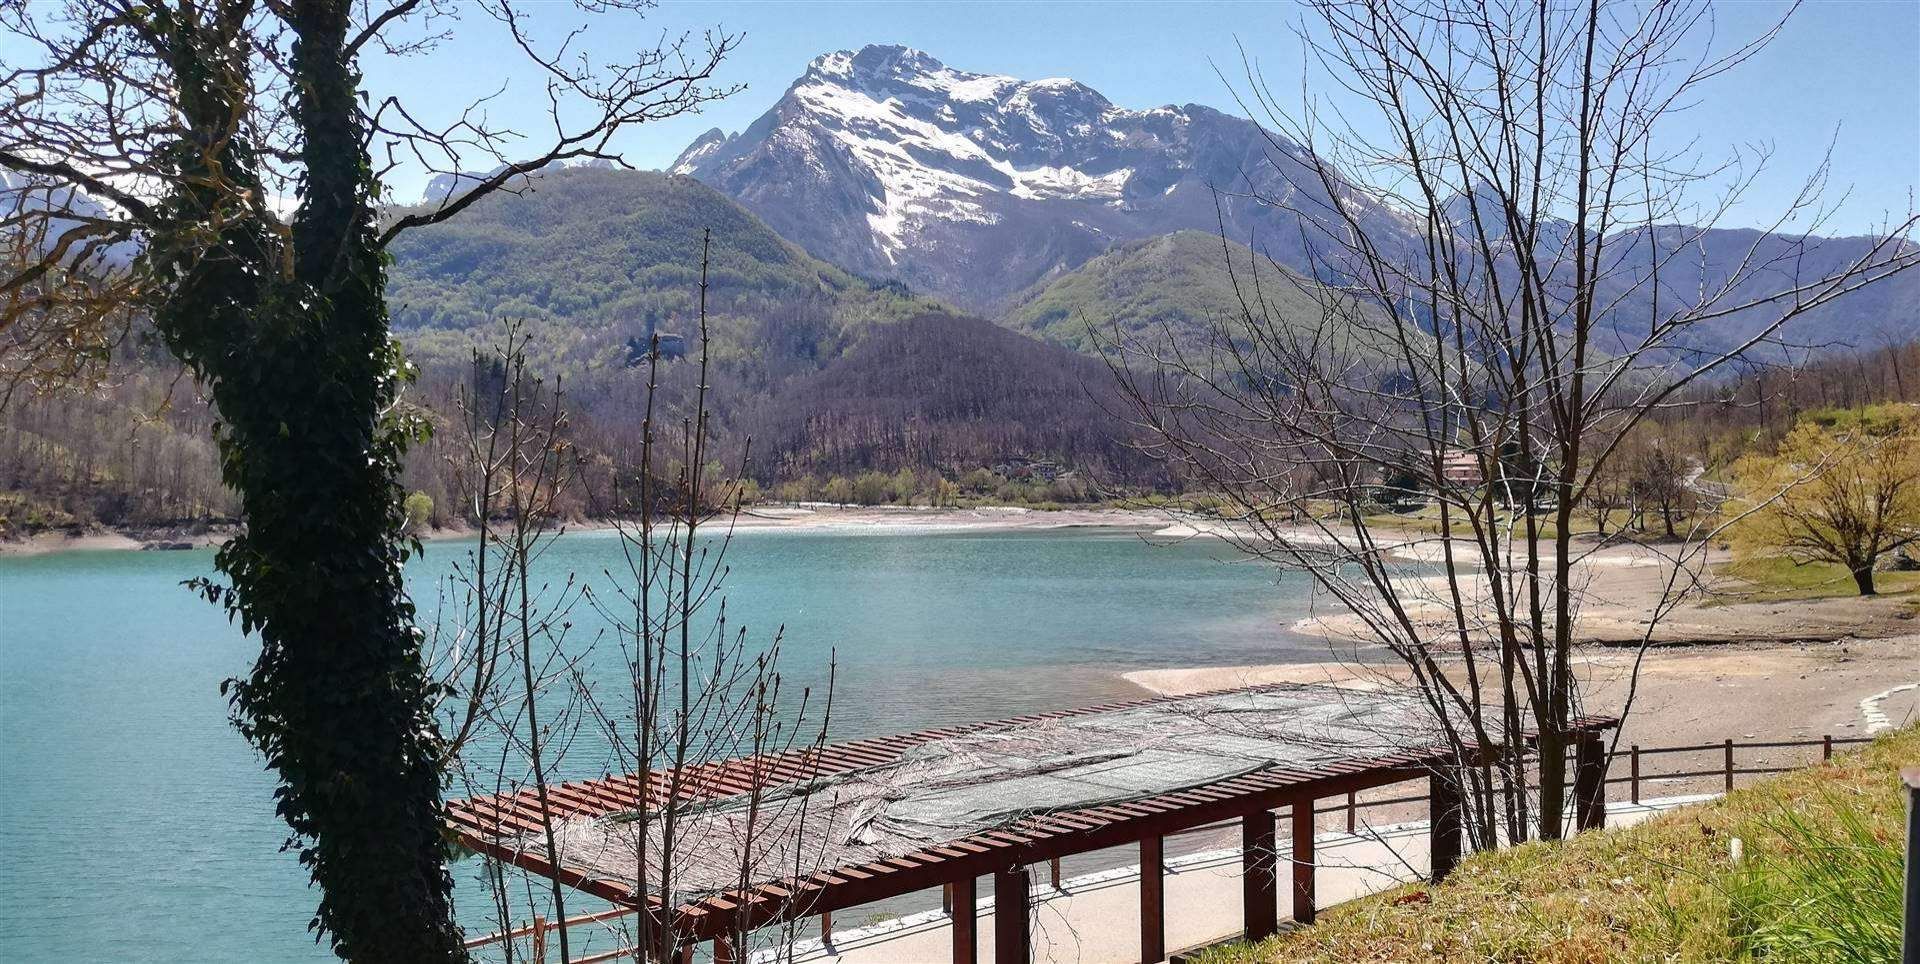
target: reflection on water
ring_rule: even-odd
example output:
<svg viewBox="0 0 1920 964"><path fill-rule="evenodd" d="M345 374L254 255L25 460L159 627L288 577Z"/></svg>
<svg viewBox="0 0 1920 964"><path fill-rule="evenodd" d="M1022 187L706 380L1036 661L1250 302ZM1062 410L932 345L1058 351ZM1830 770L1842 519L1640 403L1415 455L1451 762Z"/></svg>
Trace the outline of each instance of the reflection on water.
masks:
<svg viewBox="0 0 1920 964"><path fill-rule="evenodd" d="M245 672L252 647L221 615L178 584L211 569L210 551L149 553L101 552L0 559L0 734L0 960L326 960L304 932L313 900L291 855L275 853L285 830L271 815L269 775L227 723L218 681ZM729 550L728 620L762 641L784 626L783 669L792 686L822 686L831 653L839 665L833 737L849 738L1097 702L1137 693L1117 675L1133 668L1319 659L1319 645L1285 629L1306 610L1304 582L1240 561L1224 548L1203 541L1156 548L1123 531L1073 530L1056 532L917 534L740 533ZM542 561L548 571L596 574L621 567L615 536L596 532L562 536ZM437 582L469 548L462 542L433 543L408 576L429 621ZM577 607L575 632L585 639L607 628L589 607Z"/></svg>

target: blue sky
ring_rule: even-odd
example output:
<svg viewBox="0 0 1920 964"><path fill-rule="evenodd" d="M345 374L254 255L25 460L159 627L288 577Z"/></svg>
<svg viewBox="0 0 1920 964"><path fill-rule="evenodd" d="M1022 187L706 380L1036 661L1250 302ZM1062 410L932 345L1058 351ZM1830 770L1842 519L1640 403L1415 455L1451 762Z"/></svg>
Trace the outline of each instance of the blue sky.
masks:
<svg viewBox="0 0 1920 964"><path fill-rule="evenodd" d="M1259 58L1271 81L1297 87L1302 59L1293 30L1303 11L1291 3L908 3L665 2L644 19L624 15L595 18L587 42L593 52L611 57L669 34L718 26L745 38L717 79L748 88L704 113L637 128L620 143L630 162L643 168L661 167L709 126L737 132L772 105L809 59L823 52L875 43L902 43L925 50L956 68L1030 78L1069 76L1093 86L1123 108L1194 102L1234 110L1231 95L1215 66L1239 81L1236 40ZM1828 233L1864 232L1890 212L1903 213L1920 181L1920 0L1814 0L1796 12L1775 44L1736 72L1713 84L1673 128L1676 135L1697 134L1700 146L1717 154L1739 145L1772 144L1771 172L1723 222L1728 226L1760 224L1785 203L1837 135L1831 197L1849 192ZM399 90L428 111L448 117L470 98L506 83L506 92L492 104L493 119L530 127L540 120L539 81L500 40L498 26L470 14L455 30L456 40L436 53L399 64L375 60L366 65L374 86ZM1722 0L1717 9L1720 37L1748 39L1787 9L1771 0ZM534 1L540 27L554 35L583 20L570 3ZM399 196L417 195L421 178L411 172L394 179Z"/></svg>

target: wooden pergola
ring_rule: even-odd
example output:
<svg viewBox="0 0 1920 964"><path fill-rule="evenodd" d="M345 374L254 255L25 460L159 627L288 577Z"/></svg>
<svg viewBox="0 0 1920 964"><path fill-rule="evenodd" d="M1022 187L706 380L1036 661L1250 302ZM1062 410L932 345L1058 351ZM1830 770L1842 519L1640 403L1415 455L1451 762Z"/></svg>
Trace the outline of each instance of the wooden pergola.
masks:
<svg viewBox="0 0 1920 964"><path fill-rule="evenodd" d="M1453 868L1462 854L1464 801L1457 768L1493 764L1507 751L1494 746L1462 755L1445 745L1354 756L1299 769L1280 766L1137 799L1026 815L1003 826L928 845L893 858L841 866L715 893L670 909L634 892L631 880L610 879L582 866L554 865L515 841L540 830L542 815L533 789L452 802L450 828L468 847L661 922L671 913L680 947L649 949L648 957L690 960L695 942L712 941L715 962L736 961L735 936L753 929L939 887L947 888L954 964L974 964L980 938L974 908L979 877L993 877L993 959L1001 964L1030 961L1031 866L1073 855L1128 845L1139 847L1141 961L1165 960L1164 841L1170 835L1236 819L1241 825L1245 936L1257 940L1278 930L1278 810L1290 811L1292 846L1288 862L1294 919L1306 924L1315 918L1314 824L1316 801L1421 779L1429 781L1431 876L1437 881ZM663 806L676 783L683 804L740 795L773 786L894 764L915 747L947 739L1086 715L1116 712L1194 696L1134 700L828 745L806 751L716 761L673 772L653 772L646 787L633 775L549 785L553 818L592 818ZM1605 732L1619 723L1610 717L1583 717L1573 722L1575 826L1582 831L1605 822ZM1257 693L1278 687L1253 687L1207 694Z"/></svg>

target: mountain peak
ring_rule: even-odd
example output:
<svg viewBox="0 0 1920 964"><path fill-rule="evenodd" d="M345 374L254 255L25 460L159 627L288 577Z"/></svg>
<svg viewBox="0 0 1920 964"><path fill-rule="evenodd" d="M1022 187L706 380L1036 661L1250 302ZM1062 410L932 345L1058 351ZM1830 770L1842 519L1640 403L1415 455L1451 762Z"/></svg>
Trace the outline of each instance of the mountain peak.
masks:
<svg viewBox="0 0 1920 964"><path fill-rule="evenodd" d="M675 160L667 169L669 174L692 174L704 159L723 148L732 137L716 126L708 130L695 139Z"/></svg>
<svg viewBox="0 0 1920 964"><path fill-rule="evenodd" d="M1022 85L1021 80L1009 76L973 73L952 68L924 51L901 45L868 45L856 51L841 50L819 56L811 62L796 87L812 82L858 91L884 101L890 97L920 98L925 97L962 102L991 101Z"/></svg>
<svg viewBox="0 0 1920 964"><path fill-rule="evenodd" d="M891 43L816 56L770 111L731 139L703 134L671 169L703 180L740 200L785 235L858 272L901 280L972 308L989 308L1048 273L1078 265L1118 242L1181 228L1218 229L1214 188L1245 191L1249 172L1264 172L1271 143L1251 122L1210 111L1164 107L1141 111L1119 108L1089 85L1062 76L1035 80L958 69L921 50ZM1284 196L1290 185L1276 174L1267 193ZM1256 203L1235 201L1229 207L1255 215Z"/></svg>

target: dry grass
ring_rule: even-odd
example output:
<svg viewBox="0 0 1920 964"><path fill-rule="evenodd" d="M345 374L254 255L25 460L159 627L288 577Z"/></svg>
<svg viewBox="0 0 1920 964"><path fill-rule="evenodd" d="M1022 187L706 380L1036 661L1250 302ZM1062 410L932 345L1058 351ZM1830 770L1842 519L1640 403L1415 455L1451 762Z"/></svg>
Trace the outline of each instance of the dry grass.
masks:
<svg viewBox="0 0 1920 964"><path fill-rule="evenodd" d="M1920 728L1909 727L1825 765L1787 774L1737 791L1720 801L1667 813L1634 827L1591 833L1559 845L1536 844L1471 857L1443 887L1408 886L1333 909L1315 926L1261 943L1215 949L1200 957L1207 964L1263 964L1267 962L1434 961L1589 962L1610 961L1851 960L1840 946L1833 954L1808 952L1809 943L1780 944L1783 920L1872 916L1876 928L1884 911L1872 900L1837 901L1833 895L1849 893L1845 875L1858 874L1856 894L1868 892L1900 850L1904 813L1897 768L1920 763ZM1823 841L1822 851L1851 847L1859 859L1833 860L1811 856L1809 840ZM1729 857L1732 839L1742 839L1747 859L1738 866ZM1884 902L1897 913L1898 894Z"/></svg>

